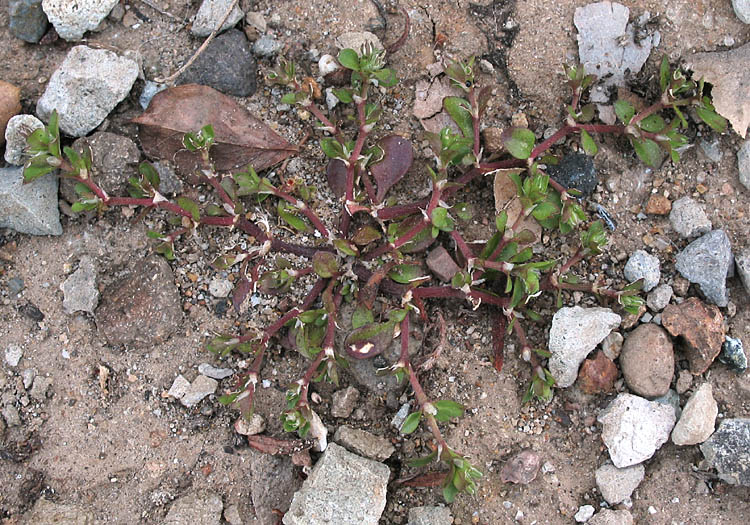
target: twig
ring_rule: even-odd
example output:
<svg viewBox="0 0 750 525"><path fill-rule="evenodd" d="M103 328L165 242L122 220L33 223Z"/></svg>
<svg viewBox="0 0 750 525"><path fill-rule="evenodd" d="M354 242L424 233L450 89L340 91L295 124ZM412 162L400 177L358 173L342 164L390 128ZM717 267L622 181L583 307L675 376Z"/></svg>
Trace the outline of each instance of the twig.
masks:
<svg viewBox="0 0 750 525"><path fill-rule="evenodd" d="M239 0L233 0L233 1L220 20L217 25L211 33L188 61L173 74L165 78L158 78L154 79L154 82L162 84L171 83L178 77L188 68L189 68L202 53L208 45L220 31L223 25L231 13L238 4Z"/></svg>

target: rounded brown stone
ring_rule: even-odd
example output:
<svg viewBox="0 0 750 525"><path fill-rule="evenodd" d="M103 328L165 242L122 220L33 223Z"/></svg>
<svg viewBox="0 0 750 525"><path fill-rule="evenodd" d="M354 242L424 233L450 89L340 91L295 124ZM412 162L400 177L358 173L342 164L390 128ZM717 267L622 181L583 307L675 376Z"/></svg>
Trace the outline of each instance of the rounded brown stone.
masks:
<svg viewBox="0 0 750 525"><path fill-rule="evenodd" d="M622 372L627 385L632 392L647 398L655 398L666 394L669 389L674 372L674 355L673 346L669 336L665 330L654 324L642 324L634 330L626 339L619 359Z"/></svg>

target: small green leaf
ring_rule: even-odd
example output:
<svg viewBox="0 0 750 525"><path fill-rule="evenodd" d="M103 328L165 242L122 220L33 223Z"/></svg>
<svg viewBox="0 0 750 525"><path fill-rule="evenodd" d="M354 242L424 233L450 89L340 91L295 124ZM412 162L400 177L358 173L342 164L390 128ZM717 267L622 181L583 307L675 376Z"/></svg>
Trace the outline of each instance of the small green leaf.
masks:
<svg viewBox="0 0 750 525"><path fill-rule="evenodd" d="M533 132L525 128L513 127L503 133L502 138L504 145L510 154L516 158L521 159L526 159L531 155L535 142L535 137Z"/></svg>
<svg viewBox="0 0 750 525"><path fill-rule="evenodd" d="M176 202L181 208L190 213L192 218L195 222L199 222L200 218L200 211L197 203L192 200L185 197L178 197Z"/></svg>
<svg viewBox="0 0 750 525"><path fill-rule="evenodd" d="M637 155L646 165L653 167L657 167L661 164L662 158L662 153L661 149L657 143L650 139L637 139L630 136L630 141Z"/></svg>
<svg viewBox="0 0 750 525"><path fill-rule="evenodd" d="M422 417L422 410L411 413L406 419L405 419L401 427L400 432L405 435L414 432L417 428L419 424Z"/></svg>
<svg viewBox="0 0 750 525"><path fill-rule="evenodd" d="M339 263L335 255L330 252L324 251L317 251L314 255L312 260L314 273L323 278L329 278L338 273L339 269Z"/></svg>
<svg viewBox="0 0 750 525"><path fill-rule="evenodd" d="M360 304L355 310L352 316L352 329L356 329L366 325L374 322L374 316L371 310Z"/></svg>
<svg viewBox="0 0 750 525"><path fill-rule="evenodd" d="M395 74L393 70L388 68L384 68L379 70L374 73L374 77L377 79L380 86L386 87L390 87L394 86L398 83L398 79Z"/></svg>
<svg viewBox="0 0 750 525"><path fill-rule="evenodd" d="M669 83L670 71L670 67L668 59L666 55L663 55L660 66L660 89L663 93L667 88Z"/></svg>
<svg viewBox="0 0 750 525"><path fill-rule="evenodd" d="M24 178L24 182L30 182L43 176L54 171L56 168L45 163L39 165L31 164L25 168L23 174Z"/></svg>
<svg viewBox="0 0 750 525"><path fill-rule="evenodd" d="M507 213L504 209L500 214L496 216L495 221L497 230L500 234L504 234L507 223L508 217Z"/></svg>
<svg viewBox="0 0 750 525"><path fill-rule="evenodd" d="M336 139L329 137L320 140L320 147L327 157L332 158L338 158L347 160L342 146Z"/></svg>
<svg viewBox="0 0 750 525"><path fill-rule="evenodd" d="M348 48L341 50L338 56L338 60L341 65L348 69L356 71L360 71L360 61L358 53L355 50Z"/></svg>
<svg viewBox="0 0 750 525"><path fill-rule="evenodd" d="M710 104L709 107L700 106L696 107L696 112L701 120L713 129L719 132L723 132L726 131L727 125L727 120L716 112Z"/></svg>
<svg viewBox="0 0 750 525"><path fill-rule="evenodd" d="M283 201L278 201L277 210L279 217L296 230L301 232L305 232L309 230L307 223L301 218L292 212L292 208Z"/></svg>
<svg viewBox="0 0 750 525"><path fill-rule="evenodd" d="M658 133L662 131L665 128L666 124L663 118L656 114L652 114L643 119L639 123L639 127L647 132Z"/></svg>
<svg viewBox="0 0 750 525"><path fill-rule="evenodd" d="M392 280L401 284L406 284L426 278L420 264L400 264L393 267L388 273L388 275Z"/></svg>
<svg viewBox="0 0 750 525"><path fill-rule="evenodd" d="M591 156L595 156L598 151L598 148L595 142L591 136L587 131L583 130L581 132L581 143L584 150L587 155Z"/></svg>
<svg viewBox="0 0 750 525"><path fill-rule="evenodd" d="M437 455L437 451L435 451L430 454L426 456L412 460L408 461L407 463L410 467L415 468L425 466L431 463L436 460Z"/></svg>
<svg viewBox="0 0 750 525"><path fill-rule="evenodd" d="M342 89L333 89L332 91L335 96L343 103L353 103L353 98L352 93L350 89L346 89L340 88Z"/></svg>
<svg viewBox="0 0 750 525"><path fill-rule="evenodd" d="M296 96L297 94L294 92L289 92L284 95L281 99L281 104L293 105L297 102Z"/></svg>
<svg viewBox="0 0 750 525"><path fill-rule="evenodd" d="M436 402L433 404L437 411L435 418L439 421L444 422L454 418L463 416L465 410L463 405L450 400L442 400Z"/></svg>
<svg viewBox="0 0 750 525"><path fill-rule="evenodd" d="M473 216L473 211L471 205L465 202L461 202L453 206L452 210L454 210L456 214L461 220L466 221L470 220Z"/></svg>
<svg viewBox="0 0 750 525"><path fill-rule="evenodd" d="M448 215L448 210L442 207L438 207L433 209L431 215L431 221L433 225L437 228L442 231L448 232L453 231L454 227L454 222L452 218Z"/></svg>
<svg viewBox="0 0 750 525"><path fill-rule="evenodd" d="M443 488L443 496L446 503L451 503L455 500L455 496L459 493L459 489L455 487L451 479Z"/></svg>
<svg viewBox="0 0 750 525"><path fill-rule="evenodd" d="M620 99L614 103L614 109L617 116L623 123L627 125L635 114L635 110L633 106L628 102L624 100Z"/></svg>
<svg viewBox="0 0 750 525"><path fill-rule="evenodd" d="M545 201L536 206L532 212L532 214L537 221L543 221L547 219L553 215L558 214L560 211L559 207L554 204L555 203L549 201Z"/></svg>
<svg viewBox="0 0 750 525"><path fill-rule="evenodd" d="M359 251L355 244L351 242L344 239L335 239L333 242L334 247L341 253L345 255L352 256L357 256L359 253Z"/></svg>
<svg viewBox="0 0 750 525"><path fill-rule="evenodd" d="M149 182L152 188L158 189L160 184L160 178L158 173L154 166L148 162L143 162L139 164L138 172Z"/></svg>
<svg viewBox="0 0 750 525"><path fill-rule="evenodd" d="M462 133L465 139L470 139L472 145L473 144L474 134L473 120L469 108L470 107L467 101L460 97L446 97L443 101L443 105L445 109L458 126Z"/></svg>

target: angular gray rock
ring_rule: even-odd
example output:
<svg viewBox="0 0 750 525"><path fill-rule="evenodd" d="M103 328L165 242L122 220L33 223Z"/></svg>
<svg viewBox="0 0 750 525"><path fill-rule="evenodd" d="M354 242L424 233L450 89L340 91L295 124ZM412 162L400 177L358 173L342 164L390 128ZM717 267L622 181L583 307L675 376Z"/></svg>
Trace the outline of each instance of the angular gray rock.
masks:
<svg viewBox="0 0 750 525"><path fill-rule="evenodd" d="M746 189L750 189L750 138L744 141L737 154L739 177L739 181ZM745 0L745 3L750 6L750 2L749 0ZM750 11L750 7L747 10Z"/></svg>
<svg viewBox="0 0 750 525"><path fill-rule="evenodd" d="M624 338L619 332L612 332L601 342L601 348L606 357L613 361L619 357L622 349Z"/></svg>
<svg viewBox="0 0 750 525"><path fill-rule="evenodd" d="M129 58L121 57L111 51L103 49L95 49L85 46L75 46L69 51L60 67L53 73L43 95L37 103L37 117L46 122L54 109L58 112L60 129L70 135L77 137L85 135L101 123L118 103L127 96L137 77L139 69L137 63Z"/></svg>
<svg viewBox="0 0 750 525"><path fill-rule="evenodd" d="M712 388L710 383L704 383L694 392L685 405L681 415L671 434L672 442L677 445L692 445L704 442L714 431L715 421L718 414L718 406L712 395Z"/></svg>
<svg viewBox="0 0 750 525"><path fill-rule="evenodd" d="M38 43L46 31L48 24L48 20L42 8L42 0L9 0L8 6L9 20L9 28L11 32L15 37L30 43Z"/></svg>
<svg viewBox="0 0 750 525"><path fill-rule="evenodd" d="M59 217L58 200L58 179L52 174L46 175L28 184L23 184L23 167L13 167L9 168L0 168L0 227L11 228L21 233L33 235L62 235L62 228Z"/></svg>
<svg viewBox="0 0 750 525"><path fill-rule="evenodd" d="M611 464L605 464L598 468L595 473L596 484L603 498L611 505L615 505L620 503L631 497L633 492L643 480L645 475L645 469L643 465L639 464L623 468L618 468Z"/></svg>
<svg viewBox="0 0 750 525"><path fill-rule="evenodd" d="M222 500L220 496L212 491L204 490L198 490L181 497L173 502L167 515L163 522L163 525L220 525L223 507Z"/></svg>
<svg viewBox="0 0 750 525"><path fill-rule="evenodd" d="M555 313L549 335L549 350L552 355L549 361L549 368L559 387L569 387L575 382L579 367L588 354L620 324L622 318L607 308L584 308L576 306L562 308Z"/></svg>
<svg viewBox="0 0 750 525"><path fill-rule="evenodd" d="M43 402L46 400L47 394L53 382L52 378L43 376L36 376L33 382L32 388L31 388L29 393L32 398L39 402Z"/></svg>
<svg viewBox="0 0 750 525"><path fill-rule="evenodd" d="M189 408L195 406L207 396L214 393L218 387L218 382L215 380L199 374L181 398L180 401L182 405Z"/></svg>
<svg viewBox="0 0 750 525"><path fill-rule="evenodd" d="M77 0L73 2L66 0L42 0L42 7L49 20L53 24L58 35L65 40L81 40L86 31L95 30L106 17L119 0Z"/></svg>
<svg viewBox="0 0 750 525"><path fill-rule="evenodd" d="M356 404L360 396L360 392L355 388L350 386L345 389L334 392L332 397L331 416L339 418L345 418L349 417L356 406Z"/></svg>
<svg viewBox="0 0 750 525"><path fill-rule="evenodd" d="M643 291L648 292L655 288L658 284L661 276L659 259L643 250L636 250L630 257L624 268L624 275L630 283L639 279L643 279Z"/></svg>
<svg viewBox="0 0 750 525"><path fill-rule="evenodd" d="M738 272L741 281L747 293L750 295L750 249L746 249L743 253L735 257L735 262Z"/></svg>
<svg viewBox="0 0 750 525"><path fill-rule="evenodd" d="M333 438L335 442L343 446L348 450L358 455L382 462L390 457L395 451L395 449L388 439L375 435L363 430L353 428L346 425L341 425L336 431Z"/></svg>
<svg viewBox="0 0 750 525"><path fill-rule="evenodd" d="M207 363L201 363L198 367L199 373L213 379L219 380L224 379L233 375L235 371L229 368L218 368L211 365Z"/></svg>
<svg viewBox="0 0 750 525"><path fill-rule="evenodd" d="M192 384L181 374L175 378L172 385L167 393L168 396L173 397L177 399L182 399Z"/></svg>
<svg viewBox="0 0 750 525"><path fill-rule="evenodd" d="M736 418L723 420L716 431L700 448L707 461L716 469L720 478L728 483L737 485L750 486L750 418Z"/></svg>
<svg viewBox="0 0 750 525"><path fill-rule="evenodd" d="M251 472L250 489L256 520L259 525L277 525L279 521L274 509L284 512L288 511L294 494L300 487L301 483L294 468L291 458L287 456L274 456L253 451L251 457Z"/></svg>
<svg viewBox="0 0 750 525"><path fill-rule="evenodd" d="M264 35L255 41L252 47L253 52L256 56L263 57L271 57L277 54L283 46L283 44L269 35Z"/></svg>
<svg viewBox="0 0 750 525"><path fill-rule="evenodd" d="M408 525L450 525L454 522L449 507L425 506L423 507L414 507L409 509L408 518Z"/></svg>
<svg viewBox="0 0 750 525"><path fill-rule="evenodd" d="M633 525L634 521L632 515L626 510L620 510L602 509L601 511L591 518L588 522L589 525Z"/></svg>
<svg viewBox="0 0 750 525"><path fill-rule="evenodd" d="M739 20L746 24L750 24L750 0L732 0L732 5L735 13Z"/></svg>
<svg viewBox="0 0 750 525"><path fill-rule="evenodd" d="M704 235L691 243L676 256L676 268L681 275L692 283L697 283L708 301L721 307L728 306L728 294L726 286L727 274L733 261L730 242L728 237L723 230L715 230Z"/></svg>
<svg viewBox="0 0 750 525"><path fill-rule="evenodd" d="M674 409L670 406L647 400L641 397L625 393L621 393L598 415L598 420L602 425L602 439L607 447L612 461L616 467L623 468L640 463L650 458L669 438L670 433L675 423Z"/></svg>
<svg viewBox="0 0 750 525"><path fill-rule="evenodd" d="M669 217L670 223L675 231L683 238L689 238L707 233L711 230L712 226L711 222L701 206L691 198L686 196L679 199L673 203Z"/></svg>
<svg viewBox="0 0 750 525"><path fill-rule="evenodd" d="M664 309L668 305L673 294L673 288L667 284L663 284L658 286L648 294L646 302L648 307L654 312L658 312Z"/></svg>
<svg viewBox="0 0 750 525"><path fill-rule="evenodd" d="M191 30L192 34L198 37L206 37L212 33L234 0L203 0L203 1L194 19ZM220 32L226 31L237 24L244 16L244 13L239 6L235 6L221 27Z"/></svg>
<svg viewBox="0 0 750 525"><path fill-rule="evenodd" d="M334 443L331 443L299 491L295 493L289 510L283 517L283 525L329 525L333 523L340 525L377 525L386 503L386 491L390 472L387 466L351 453Z"/></svg>
<svg viewBox="0 0 750 525"><path fill-rule="evenodd" d="M60 287L63 292L63 307L66 313L72 314L78 311L83 311L89 313L93 313L98 304L99 298L99 292L96 284L97 278L97 272L92 258L88 256L83 256L80 261L78 269L65 280Z"/></svg>
<svg viewBox="0 0 750 525"><path fill-rule="evenodd" d="M8 122L5 132L6 147L4 157L9 164L20 166L24 164L24 151L26 147L26 140L29 134L35 130L44 127L43 123L33 115L14 115Z"/></svg>

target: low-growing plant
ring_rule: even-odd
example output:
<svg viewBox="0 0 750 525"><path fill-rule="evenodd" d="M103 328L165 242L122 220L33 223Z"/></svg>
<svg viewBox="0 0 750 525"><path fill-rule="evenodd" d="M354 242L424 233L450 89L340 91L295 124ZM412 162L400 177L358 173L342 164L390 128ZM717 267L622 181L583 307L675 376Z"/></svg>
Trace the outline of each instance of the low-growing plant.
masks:
<svg viewBox="0 0 750 525"><path fill-rule="evenodd" d="M564 291L586 291L632 314L642 306L639 281L616 291L605 287L597 280L578 279L571 270L586 258L598 255L608 241L602 221L589 221L579 200L580 192L560 186L545 170L558 161L552 146L568 135L579 135L582 149L591 156L597 153L596 134L610 134L626 136L639 158L648 165L659 166L666 155L675 163L688 140L680 132L689 125L683 113L690 108L710 127L724 130L725 122L713 109L702 82L690 80L664 58L660 66L660 100L640 112L623 99L614 103L619 124L594 123L594 105L582 103L594 79L579 66L564 67L566 80L573 94L564 126L540 144L530 129L512 126L502 132L503 153L486 159L479 135L491 95L491 86L477 86L474 60L448 63L445 73L464 95L445 98L444 107L457 126L426 134L435 160L425 171L432 184L429 197L409 203L388 197L388 190L410 170L413 158L411 142L398 136L380 136L375 132L382 115L381 92L397 83L396 73L385 65L385 52L367 45L363 50L343 49L337 59L349 77L347 86L332 90L340 104L352 108L350 119L339 122L316 105L317 86L311 79L299 80L295 64L283 61L268 79L289 89L282 101L309 112L317 119L320 147L327 157L326 180L341 204L335 225L322 220L313 205L315 190L292 178L278 185L249 166L244 171L220 176L213 167L210 154L215 138L211 124L184 136L184 148L202 156L201 182L214 190L215 200L201 205L183 196L171 201L161 193L158 172L148 163L140 164L140 176L130 179L130 197L109 196L91 177L91 158L62 145L54 112L47 126L28 136L30 159L24 172L27 182L58 169L61 176L75 180L79 198L72 210L102 212L116 205L163 209L175 216L171 232L148 231L157 251L169 259L177 258L174 241L202 226L235 228L247 236L249 247L221 254L212 262L216 269L240 268L232 298L237 311L250 293L288 295L301 276L315 277L304 299L260 332L220 335L207 342L207 348L221 356L235 352L251 359L250 368L239 377L235 388L220 399L250 415L268 343L283 335L290 345L310 362L305 372L287 391L287 409L282 415L284 430L313 438L324 449L327 431L311 404L311 383L324 380L338 384L339 373L351 360L372 359L400 337L400 357L380 371L410 385L416 409L406 417L399 430L408 435L424 423L433 436L430 453L411 462L414 467L442 461L448 468L442 491L448 503L460 492L474 494L481 472L444 439L440 424L464 415L464 407L451 400L431 398L422 386L408 346L411 324L428 322L428 299L457 299L492 310L494 367L502 369L504 335L514 333L520 345L520 358L531 366L531 378L523 400L552 398L555 380L545 366L546 350L532 347L526 335L525 324L542 320L533 304L541 293L554 293L560 308ZM495 216L486 242L468 242L460 230L475 215L470 204L456 199L475 180L499 173L507 174L514 185L523 211L512 221L504 210ZM551 259L532 247L540 240L523 223L529 216L550 232L578 236L577 249L568 260ZM422 270L423 253L434 244L450 245L461 267L448 284L438 284ZM268 217L275 215L293 231L313 232L317 240L307 245L279 239ZM283 254L294 254L308 263L295 266ZM336 332L345 332L344 346L336 348ZM354 310L350 318L341 315L345 302Z"/></svg>

